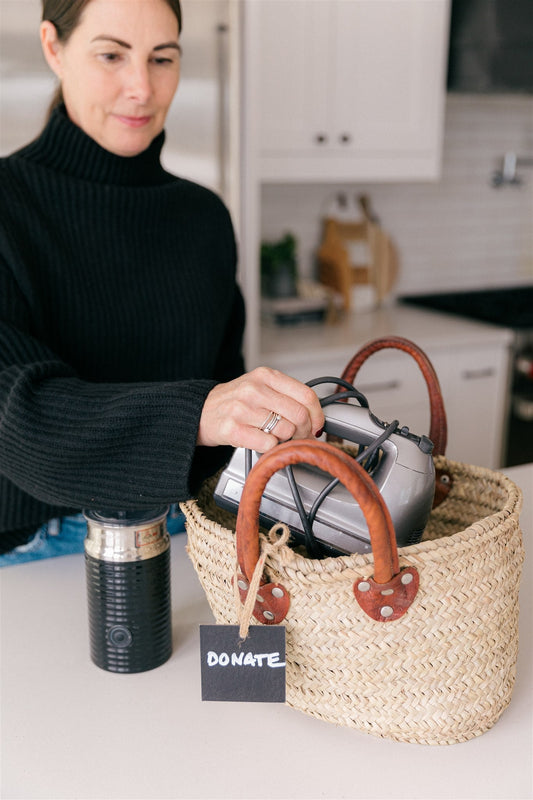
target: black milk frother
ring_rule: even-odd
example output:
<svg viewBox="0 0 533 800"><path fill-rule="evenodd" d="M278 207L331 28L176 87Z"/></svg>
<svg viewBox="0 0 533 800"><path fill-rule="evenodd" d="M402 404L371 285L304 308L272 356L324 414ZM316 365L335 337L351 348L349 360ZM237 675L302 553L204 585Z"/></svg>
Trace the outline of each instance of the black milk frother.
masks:
<svg viewBox="0 0 533 800"><path fill-rule="evenodd" d="M152 669L162 664L170 657L172 649L170 583L170 538L166 528L167 507L144 512L106 511L84 510L88 528L85 543L85 552L91 658L96 665L108 671L123 673L134 673Z"/></svg>

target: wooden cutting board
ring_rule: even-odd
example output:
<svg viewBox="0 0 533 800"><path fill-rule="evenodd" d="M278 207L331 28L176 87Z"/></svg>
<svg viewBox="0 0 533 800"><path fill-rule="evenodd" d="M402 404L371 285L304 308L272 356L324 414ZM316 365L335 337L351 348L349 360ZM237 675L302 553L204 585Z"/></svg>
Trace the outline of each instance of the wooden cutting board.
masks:
<svg viewBox="0 0 533 800"><path fill-rule="evenodd" d="M381 303L391 291L397 281L399 272L399 262L397 250L388 234L378 225L371 223L369 226L369 238L370 250L372 254L372 267L371 282L374 286L376 291L377 302Z"/></svg>
<svg viewBox="0 0 533 800"><path fill-rule="evenodd" d="M352 305L352 290L354 285L370 285L374 287L377 304L381 304L391 291L398 277L399 271L399 260L396 248L390 237L382 228L372 212L367 198L361 197L360 204L363 214L363 220L359 222L348 222L330 218L325 218L322 243L318 252L319 276L321 282L338 292L342 296L344 309L349 310ZM367 263L355 263L349 254L354 242L366 243Z"/></svg>

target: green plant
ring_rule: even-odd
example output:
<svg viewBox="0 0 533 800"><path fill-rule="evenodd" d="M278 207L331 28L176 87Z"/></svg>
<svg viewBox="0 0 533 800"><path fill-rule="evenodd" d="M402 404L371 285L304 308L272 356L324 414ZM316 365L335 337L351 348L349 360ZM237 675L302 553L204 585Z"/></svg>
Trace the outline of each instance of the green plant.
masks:
<svg viewBox="0 0 533 800"><path fill-rule="evenodd" d="M296 271L296 240L293 234L287 233L283 238L276 242L263 242L261 245L261 272L271 274L277 270L281 264L291 263Z"/></svg>
<svg viewBox="0 0 533 800"><path fill-rule="evenodd" d="M283 238L276 242L262 242L261 247L260 259L261 265L261 282L263 295L270 297L293 296L297 293L296 283L297 275L296 239L293 234L287 233Z"/></svg>

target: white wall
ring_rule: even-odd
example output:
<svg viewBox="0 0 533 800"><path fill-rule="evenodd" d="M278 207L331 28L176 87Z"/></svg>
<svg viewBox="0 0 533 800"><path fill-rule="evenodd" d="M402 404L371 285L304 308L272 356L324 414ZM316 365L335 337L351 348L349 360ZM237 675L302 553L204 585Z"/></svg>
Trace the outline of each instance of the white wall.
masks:
<svg viewBox="0 0 533 800"><path fill-rule="evenodd" d="M533 283L533 165L517 168L522 181L521 185L504 185L497 189L491 185L491 174L501 168L504 152L513 151L520 157L533 159L533 97L513 95L463 95L449 94L447 99L442 178L438 183L313 185L270 185L263 188L262 238L272 240L291 229L299 240L300 271L305 277L314 275L314 255L321 238L321 219L332 207L338 192L345 192L351 200L363 192L368 194L384 228L392 235L400 253L401 271L396 293L401 294Z"/></svg>

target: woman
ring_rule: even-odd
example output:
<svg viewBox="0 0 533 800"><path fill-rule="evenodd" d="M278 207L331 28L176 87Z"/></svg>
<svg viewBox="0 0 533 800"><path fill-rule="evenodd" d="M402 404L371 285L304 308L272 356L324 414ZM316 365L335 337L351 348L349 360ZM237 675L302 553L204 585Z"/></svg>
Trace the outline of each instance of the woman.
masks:
<svg viewBox="0 0 533 800"><path fill-rule="evenodd" d="M82 549L84 527L81 508L135 510L179 502L194 495L201 481L225 463L235 445L265 452L284 439L318 435L324 420L315 392L281 373L263 367L244 375L241 346L244 323L243 301L235 280L236 247L227 209L211 191L166 173L159 162L165 117L179 82L181 11L177 0L44 0L41 39L45 59L60 81L60 91L44 131L34 142L0 162L0 545L3 564Z"/></svg>

